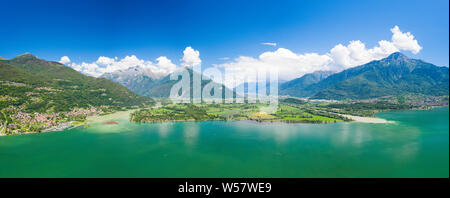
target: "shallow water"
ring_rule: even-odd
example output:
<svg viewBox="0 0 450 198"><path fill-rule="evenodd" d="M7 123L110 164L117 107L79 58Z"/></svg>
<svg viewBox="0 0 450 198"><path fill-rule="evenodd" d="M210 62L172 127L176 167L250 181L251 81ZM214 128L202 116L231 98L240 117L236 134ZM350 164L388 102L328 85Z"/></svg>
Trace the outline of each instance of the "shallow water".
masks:
<svg viewBox="0 0 450 198"><path fill-rule="evenodd" d="M259 123L243 121L228 122L224 121L156 123L137 124L129 122L127 116L113 117L109 121L114 121L119 124L106 125L103 121L92 124L86 129L81 127L60 132L0 137L0 177L449 177L449 107L430 110L387 112L378 114L379 117L395 121L395 124L342 123L330 124L303 124Z"/></svg>

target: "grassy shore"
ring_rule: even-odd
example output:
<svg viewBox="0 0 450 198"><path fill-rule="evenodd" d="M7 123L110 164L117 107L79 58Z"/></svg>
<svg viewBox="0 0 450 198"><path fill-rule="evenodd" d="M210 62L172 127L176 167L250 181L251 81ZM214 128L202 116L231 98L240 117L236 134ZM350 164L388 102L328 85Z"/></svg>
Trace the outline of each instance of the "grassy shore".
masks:
<svg viewBox="0 0 450 198"><path fill-rule="evenodd" d="M395 122L375 117L374 114L378 112L394 110L409 109L404 105L399 105L387 103L350 103L340 102L336 103L324 102L304 102L292 99L290 100L281 100L276 111L271 113L262 112L261 109L269 105L260 103L252 104L243 103L237 104L171 104L157 105L145 108L131 110L110 112L106 114L95 116L89 116L82 120L76 121L64 122L54 127L45 130L40 132L62 131L69 128L80 127L90 127L93 125L113 125L131 121L134 122L162 122L185 121L203 121L226 120L238 121L243 120L249 120L259 122L310 123L332 123L346 121L352 121L364 123L393 123ZM39 133L37 132L25 132L20 134Z"/></svg>
<svg viewBox="0 0 450 198"><path fill-rule="evenodd" d="M364 123L392 123L394 122L375 117L375 113L394 110L403 110L412 109L412 107L405 104L401 104L387 101L363 102L359 101L324 101L316 102L292 98L280 99L276 112L266 113L260 110L268 106L268 104L257 103L209 104L165 104L137 110L131 114L130 120L136 122L156 122L179 121L196 121L219 120L251 120L259 122L274 122L297 123L330 123L346 121L352 121Z"/></svg>
<svg viewBox="0 0 450 198"><path fill-rule="evenodd" d="M101 123L114 122L118 120L129 120L129 117L131 113L135 111L136 110L129 110L125 111L118 111L104 115L95 116L91 116L87 117L86 122L84 125L87 125L97 123Z"/></svg>
<svg viewBox="0 0 450 198"><path fill-rule="evenodd" d="M275 122L298 123L327 123L345 121L349 121L351 120L336 114L324 112L314 111L307 109L303 109L298 107L285 104L280 104L276 112L268 113L260 111L263 108L269 106L266 104L247 104L171 104L162 106L158 108L149 108L139 110L131 114L130 120L136 122L155 122L178 121L196 121L219 120L252 120L260 122Z"/></svg>

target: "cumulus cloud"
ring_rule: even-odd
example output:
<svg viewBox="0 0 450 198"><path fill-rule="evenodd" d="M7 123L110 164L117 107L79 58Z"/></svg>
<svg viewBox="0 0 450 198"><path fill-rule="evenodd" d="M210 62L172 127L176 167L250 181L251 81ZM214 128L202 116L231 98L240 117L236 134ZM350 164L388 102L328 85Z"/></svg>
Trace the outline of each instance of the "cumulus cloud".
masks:
<svg viewBox="0 0 450 198"><path fill-rule="evenodd" d="M163 76L168 74L176 70L176 68L177 68L175 64L173 64L171 60L164 56L160 56L162 57L157 58L157 63L155 68L152 69L159 72L155 72L161 75L159 76Z"/></svg>
<svg viewBox="0 0 450 198"><path fill-rule="evenodd" d="M104 56L100 56L95 62L89 63L84 62L80 63L72 63L67 65L78 71L87 75L98 77L105 73L109 73L121 70L125 70L134 67L140 67L146 70L151 72L153 77L160 77L165 76L171 73L177 69L177 66L170 59L165 56L161 56L157 58L155 62L150 61L137 58L134 54L120 59L116 57L113 58ZM182 66L195 66L201 64L201 60L199 56L200 55L199 51L195 50L191 47L186 47L183 53L184 55L182 59ZM71 62L68 56L61 57L61 62L63 61L66 63Z"/></svg>
<svg viewBox="0 0 450 198"><path fill-rule="evenodd" d="M214 64L215 67L226 69L232 75L241 77L252 74L259 69L278 69L279 80L289 80L300 77L305 74L321 70L339 71L367 63L374 60L382 59L395 52L402 51L409 51L415 54L421 51L422 47L418 43L414 36L409 32L402 32L397 25L391 29L392 35L391 40L380 40L377 44L371 48L367 48L363 42L358 40L351 41L347 44L337 44L326 53L322 54L316 53L306 53L298 54L282 47L274 51L268 51L261 54L257 57L241 56L234 59L230 59L226 57L219 59L226 62L220 64ZM149 70L157 76L164 76L176 70L177 67L171 60L164 56L157 58L155 62L139 59L134 54L120 59L101 56L94 62L90 63L83 62L80 64L71 62L68 56L61 57L60 63L67 64L76 70L89 75L97 77L108 72L112 72L138 66ZM189 46L184 49L181 61L181 66L186 67L191 67L201 65L200 52ZM276 46L276 43L261 43L264 45Z"/></svg>
<svg viewBox="0 0 450 198"><path fill-rule="evenodd" d="M181 65L185 67L189 67L196 66L201 64L200 53L199 51L195 50L191 47L189 46L188 48L187 46L183 52L184 55L183 56Z"/></svg>
<svg viewBox="0 0 450 198"><path fill-rule="evenodd" d="M297 54L285 48L280 48L273 52L266 52L262 54L257 58L242 56L237 58L232 62L216 65L214 66L226 68L233 76L246 76L242 74L254 74L258 69L269 71L273 68L278 68L279 79L292 79L298 77L299 74L303 74L318 70L331 70L330 63L332 62L332 58L327 55L320 55L316 53Z"/></svg>
<svg viewBox="0 0 450 198"><path fill-rule="evenodd" d="M66 64L71 62L68 56L64 56L62 57L61 57L59 62L63 64Z"/></svg>
<svg viewBox="0 0 450 198"><path fill-rule="evenodd" d="M127 56L119 60L117 57L113 58L101 56L94 62L90 63L82 62L81 64L75 63L71 63L69 66L80 72L91 76L98 77L105 73L116 72L114 71L125 70L131 67L139 67L150 70L156 77L164 76L172 72L176 69L176 65L171 62L171 60L164 56L162 56L156 59L156 63L137 58L134 54L130 56Z"/></svg>
<svg viewBox="0 0 450 198"><path fill-rule="evenodd" d="M393 44L400 50L408 50L415 54L417 54L422 48L418 43L418 41L414 39L414 37L410 32L402 33L398 26L396 26L390 30L393 34L392 39Z"/></svg>
<svg viewBox="0 0 450 198"><path fill-rule="evenodd" d="M404 33L397 26L391 29L392 35L391 41L383 40L379 41L377 46L367 49L365 44L359 40L351 41L346 45L340 44L334 46L329 52L324 54L310 53L297 54L285 48L279 48L275 51L264 52L257 58L242 56L237 58L230 62L214 65L217 67L225 68L229 71L232 71L236 75L250 74L258 69L263 69L278 68L279 79L284 80L289 80L300 77L305 74L321 70L326 70L339 71L364 64L374 60L382 59L395 52L402 51L409 51L416 54L422 49L418 42L410 32Z"/></svg>
<svg viewBox="0 0 450 198"><path fill-rule="evenodd" d="M275 46L277 46L277 43L269 42L265 42L267 43L261 43L261 45Z"/></svg>
<svg viewBox="0 0 450 198"><path fill-rule="evenodd" d="M96 62L97 64L106 66L107 65L113 64L117 59L117 57L113 58L115 59L103 56L100 56Z"/></svg>

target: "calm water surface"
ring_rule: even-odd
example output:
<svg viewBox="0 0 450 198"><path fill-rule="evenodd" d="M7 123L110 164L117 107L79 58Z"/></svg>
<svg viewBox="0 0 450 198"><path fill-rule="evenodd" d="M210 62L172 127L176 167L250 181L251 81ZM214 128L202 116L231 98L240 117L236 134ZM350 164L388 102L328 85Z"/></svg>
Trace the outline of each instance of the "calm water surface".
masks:
<svg viewBox="0 0 450 198"><path fill-rule="evenodd" d="M379 113L379 117L396 121L396 124L374 124L352 123L320 124L262 124L251 122L227 122L223 121L207 122L189 122L132 124L125 118L115 120L119 125L92 124L88 129L78 128L60 132L0 137L0 177L449 177L449 107L423 111L403 111Z"/></svg>

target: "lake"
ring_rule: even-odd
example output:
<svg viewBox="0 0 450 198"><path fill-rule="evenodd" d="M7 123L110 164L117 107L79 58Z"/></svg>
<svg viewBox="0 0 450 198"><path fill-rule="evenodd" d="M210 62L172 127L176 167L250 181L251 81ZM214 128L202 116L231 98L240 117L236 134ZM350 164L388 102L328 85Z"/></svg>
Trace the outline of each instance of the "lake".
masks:
<svg viewBox="0 0 450 198"><path fill-rule="evenodd" d="M175 122L138 124L129 122L126 117L110 120L115 124L96 123L87 128L81 127L58 132L0 137L0 177L178 177L307 177L449 177L449 107L426 110L401 111L378 113L378 117L395 121L394 124L341 123L325 124L302 124L260 123L244 121Z"/></svg>

